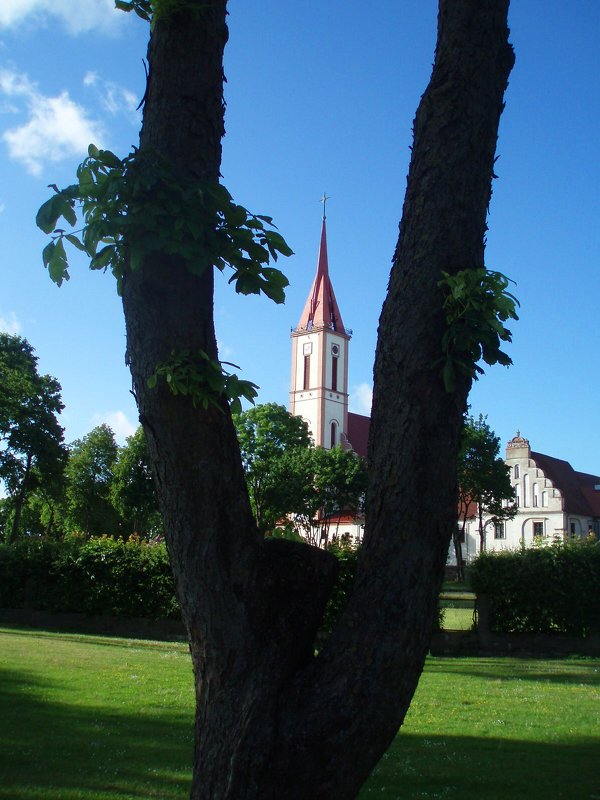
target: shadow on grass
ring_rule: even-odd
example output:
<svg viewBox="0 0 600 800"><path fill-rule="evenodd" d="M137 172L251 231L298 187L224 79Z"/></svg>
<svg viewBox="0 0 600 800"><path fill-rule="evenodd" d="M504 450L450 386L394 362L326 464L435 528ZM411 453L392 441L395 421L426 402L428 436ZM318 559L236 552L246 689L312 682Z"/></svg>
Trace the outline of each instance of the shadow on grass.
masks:
<svg viewBox="0 0 600 800"><path fill-rule="evenodd" d="M451 800L573 800L600 800L600 772L598 768L598 753L600 738L584 738L550 743L530 742L497 738L453 737L425 737L402 733L396 739L358 795L360 800L378 797L383 800L421 798Z"/></svg>
<svg viewBox="0 0 600 800"><path fill-rule="evenodd" d="M37 797L52 800L71 798L117 799L151 797L181 800L189 795L193 740L192 719L178 711L162 709L160 718L146 708L141 708L139 714L108 712L104 709L80 707L57 703L47 699L57 684L40 680L25 670L19 672L1 669L0 674L0 797L21 800Z"/></svg>
<svg viewBox="0 0 600 800"><path fill-rule="evenodd" d="M573 659L521 660L517 658L487 658L427 659L426 672L432 675L459 675L486 679L531 681L571 685L581 685L600 686L600 659Z"/></svg>

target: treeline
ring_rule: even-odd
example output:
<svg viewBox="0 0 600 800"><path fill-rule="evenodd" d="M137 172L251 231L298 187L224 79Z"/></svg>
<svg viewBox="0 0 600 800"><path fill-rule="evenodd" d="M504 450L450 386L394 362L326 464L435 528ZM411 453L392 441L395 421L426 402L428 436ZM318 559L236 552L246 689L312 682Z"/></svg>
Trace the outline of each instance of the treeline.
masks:
<svg viewBox="0 0 600 800"><path fill-rule="evenodd" d="M62 452L51 475L43 472L37 463L26 493L22 489L23 501L17 509L18 496L10 495L0 501L0 521L6 542L12 542L23 536L59 539L75 535L85 539L106 535L124 539L133 535L147 540L162 534L162 525L144 437L141 427L129 438L124 446L118 446L113 432L107 424L101 424L83 438L61 448Z"/></svg>
<svg viewBox="0 0 600 800"><path fill-rule="evenodd" d="M59 415L63 408L60 383L52 376L39 374L33 347L22 337L0 333L0 482L3 496L0 500L0 539L10 543L24 536L60 539L75 533L85 539L105 534L125 538L134 533L143 538L155 537L162 529L143 433L141 428L120 448L107 424L96 427L85 437L66 446Z"/></svg>
<svg viewBox="0 0 600 800"><path fill-rule="evenodd" d="M0 540L10 544L25 536L56 540L72 537L88 540L100 536L149 540L162 537L162 524L143 431L140 427L124 446L119 446L111 429L103 423L82 438L66 446L59 416L63 408L60 383L50 376L39 374L33 348L21 337L0 333L0 489ZM336 515L345 510L355 514L363 505L367 479L366 464L353 451L336 448L329 450L314 447L306 421L292 415L282 406L266 403L234 416L251 505L258 527L263 535L301 536L312 543L325 544L337 537Z"/></svg>

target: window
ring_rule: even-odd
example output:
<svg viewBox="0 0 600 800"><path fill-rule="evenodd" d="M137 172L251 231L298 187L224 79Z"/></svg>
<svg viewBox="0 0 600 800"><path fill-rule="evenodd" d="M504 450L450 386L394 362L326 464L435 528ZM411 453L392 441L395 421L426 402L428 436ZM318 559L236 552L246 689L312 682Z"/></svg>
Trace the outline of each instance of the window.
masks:
<svg viewBox="0 0 600 800"><path fill-rule="evenodd" d="M331 385L332 391L337 392L338 390L338 359L336 356L332 356L332 372Z"/></svg>
<svg viewBox="0 0 600 800"><path fill-rule="evenodd" d="M515 484L514 488L515 496L515 502L517 506L521 506L521 493L520 484Z"/></svg>
<svg viewBox="0 0 600 800"><path fill-rule="evenodd" d="M494 528L494 538L497 540L501 540L506 538L505 528L504 523L495 523Z"/></svg>
<svg viewBox="0 0 600 800"><path fill-rule="evenodd" d="M533 487L533 506L536 507L540 504L539 503L538 484L534 482Z"/></svg>
<svg viewBox="0 0 600 800"><path fill-rule="evenodd" d="M577 527L575 522L571 522L570 525L570 537L571 539L575 539L577 534Z"/></svg>
<svg viewBox="0 0 600 800"><path fill-rule="evenodd" d="M331 422L330 439L330 447L333 448L336 446L337 442L337 426L336 422Z"/></svg>
<svg viewBox="0 0 600 800"><path fill-rule="evenodd" d="M519 466L517 463L514 467L514 478L517 479L520 477L520 473Z"/></svg>
<svg viewBox="0 0 600 800"><path fill-rule="evenodd" d="M543 522L533 522L533 538L542 538L544 535L544 526Z"/></svg>
<svg viewBox="0 0 600 800"><path fill-rule="evenodd" d="M543 491L541 497L541 503L542 507L547 507L548 505L548 493L547 491Z"/></svg>
<svg viewBox="0 0 600 800"><path fill-rule="evenodd" d="M303 385L303 389L306 390L310 387L310 355L304 355L304 362Z"/></svg>

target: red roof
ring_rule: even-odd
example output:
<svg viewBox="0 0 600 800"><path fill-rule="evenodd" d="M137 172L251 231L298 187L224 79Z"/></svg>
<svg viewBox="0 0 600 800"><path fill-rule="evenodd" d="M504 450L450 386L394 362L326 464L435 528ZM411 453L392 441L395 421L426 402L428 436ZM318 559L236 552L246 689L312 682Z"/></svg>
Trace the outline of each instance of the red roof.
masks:
<svg viewBox="0 0 600 800"><path fill-rule="evenodd" d="M306 330L326 328L347 336L329 276L326 235L326 222L323 218L321 239L319 253L317 271L313 284L296 330Z"/></svg>
<svg viewBox="0 0 600 800"><path fill-rule="evenodd" d="M532 451L531 457L543 472L561 492L564 498L564 510L569 513L577 514L592 517L600 517L600 490L593 488L600 485L600 477L575 471L569 462Z"/></svg>
<svg viewBox="0 0 600 800"><path fill-rule="evenodd" d="M348 415L348 431L347 436L349 443L355 452L366 459L368 450L368 441L370 425L370 417L349 412Z"/></svg>

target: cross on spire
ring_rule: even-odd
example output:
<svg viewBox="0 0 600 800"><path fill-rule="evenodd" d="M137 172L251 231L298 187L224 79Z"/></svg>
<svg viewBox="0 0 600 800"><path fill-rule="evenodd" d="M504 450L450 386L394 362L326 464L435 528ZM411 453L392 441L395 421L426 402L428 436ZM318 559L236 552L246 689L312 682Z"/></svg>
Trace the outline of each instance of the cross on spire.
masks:
<svg viewBox="0 0 600 800"><path fill-rule="evenodd" d="M326 219L326 204L327 200L331 199L329 195L328 197L324 191L322 198L320 200L323 204L323 221L327 220Z"/></svg>

